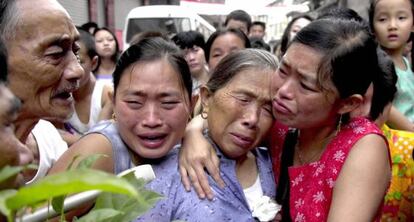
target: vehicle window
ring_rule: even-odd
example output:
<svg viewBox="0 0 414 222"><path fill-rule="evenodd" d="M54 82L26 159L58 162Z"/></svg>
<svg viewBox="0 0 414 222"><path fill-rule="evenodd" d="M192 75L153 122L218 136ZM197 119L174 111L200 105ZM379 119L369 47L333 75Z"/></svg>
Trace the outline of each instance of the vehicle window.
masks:
<svg viewBox="0 0 414 222"><path fill-rule="evenodd" d="M126 41L129 43L131 39L135 34L146 31L157 31L161 32L170 36L176 33L184 31L189 31L191 26L190 25L190 20L187 18L137 18L135 19L129 19L127 28L127 32Z"/></svg>

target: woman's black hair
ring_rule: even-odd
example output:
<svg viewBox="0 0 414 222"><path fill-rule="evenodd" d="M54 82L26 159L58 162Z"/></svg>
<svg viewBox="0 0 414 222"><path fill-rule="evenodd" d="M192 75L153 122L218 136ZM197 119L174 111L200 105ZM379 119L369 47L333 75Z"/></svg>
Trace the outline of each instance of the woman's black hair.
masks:
<svg viewBox="0 0 414 222"><path fill-rule="evenodd" d="M181 79L189 99L191 98L192 92L192 81L190 71L188 66L182 54L180 49L172 43L167 41L160 37L156 37L150 38L143 39L136 44L130 46L121 56L116 65L114 73L113 72L114 89L115 94L121 78L127 68L133 64L137 62L149 62L158 60L162 59L166 59L179 75L180 79Z"/></svg>
<svg viewBox="0 0 414 222"><path fill-rule="evenodd" d="M242 40L244 41L244 47L247 48L251 48L250 41L248 38L241 30L237 29L231 29L233 28L229 29L218 30L212 34L210 36L206 43L204 50L206 61L209 62L210 51L213 43L218 37L226 34L231 33L237 36Z"/></svg>
<svg viewBox="0 0 414 222"><path fill-rule="evenodd" d="M302 14L292 18L292 19L287 25L282 36L280 46L280 54L282 57L285 53L291 40L290 37L290 32L293 25L297 20L302 18L311 21L313 21L313 18L310 16L306 14Z"/></svg>
<svg viewBox="0 0 414 222"><path fill-rule="evenodd" d="M114 55L111 56L111 60L116 63L118 59L120 52L119 42L118 41L116 36L112 31L105 27L101 27L103 28L98 28L94 30L94 32L93 36L96 37L96 33L100 31L104 30L110 33L114 39L115 43L115 51Z"/></svg>

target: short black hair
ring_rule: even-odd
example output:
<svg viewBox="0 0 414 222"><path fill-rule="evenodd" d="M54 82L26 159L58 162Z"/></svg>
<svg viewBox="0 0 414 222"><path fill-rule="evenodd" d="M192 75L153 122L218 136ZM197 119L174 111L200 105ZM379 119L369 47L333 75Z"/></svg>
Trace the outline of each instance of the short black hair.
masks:
<svg viewBox="0 0 414 222"><path fill-rule="evenodd" d="M270 52L271 50L270 46L269 45L265 43L263 39L258 37L251 37L250 40L251 48L255 48L264 50Z"/></svg>
<svg viewBox="0 0 414 222"><path fill-rule="evenodd" d="M98 56L97 51L96 53L96 48L94 38L90 33L82 29L78 29L78 31L80 35L79 40L84 44L87 49L87 52L90 59L92 59L96 56Z"/></svg>
<svg viewBox="0 0 414 222"><path fill-rule="evenodd" d="M92 28L97 29L98 27L98 25L94 22L89 22L85 23L81 25L81 29L82 29L89 32L89 29Z"/></svg>
<svg viewBox="0 0 414 222"><path fill-rule="evenodd" d="M229 15L228 14L225 21L224 26L228 26L227 25L230 20L234 20L241 21L247 24L247 27L249 31L252 24L251 16L245 11L243 10L234 10L236 11L232 11Z"/></svg>
<svg viewBox="0 0 414 222"><path fill-rule="evenodd" d="M193 48L193 46L197 46L203 49L204 49L205 45L205 42L204 37L200 32L194 31L188 31L184 32L181 32L175 35L172 39L173 42L182 49Z"/></svg>

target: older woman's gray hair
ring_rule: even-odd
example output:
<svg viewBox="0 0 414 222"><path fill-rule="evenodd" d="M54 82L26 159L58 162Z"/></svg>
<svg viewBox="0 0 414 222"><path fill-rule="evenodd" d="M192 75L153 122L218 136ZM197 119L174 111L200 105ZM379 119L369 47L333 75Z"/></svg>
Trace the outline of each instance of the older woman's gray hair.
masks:
<svg viewBox="0 0 414 222"><path fill-rule="evenodd" d="M262 72L271 71L276 71L278 67L278 61L276 57L272 54L264 50L256 49L245 49L232 53L223 58L214 70L209 80L206 85L212 94L219 89L225 86L235 75L242 71L249 69L256 69L264 71Z"/></svg>

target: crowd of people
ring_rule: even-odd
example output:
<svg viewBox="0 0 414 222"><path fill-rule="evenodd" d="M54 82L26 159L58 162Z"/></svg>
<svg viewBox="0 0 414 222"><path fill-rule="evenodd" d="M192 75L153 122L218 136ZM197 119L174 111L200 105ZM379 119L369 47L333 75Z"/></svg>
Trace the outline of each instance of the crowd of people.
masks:
<svg viewBox="0 0 414 222"><path fill-rule="evenodd" d="M414 74L412 70L412 48L408 49L414 26L414 3L409 0L373 0L369 9L369 21L364 20L352 9L333 7L322 10L316 18L306 14L300 14L291 19L284 32L279 47L270 47L264 40L267 25L260 21L252 21L250 15L242 10L235 10L226 17L223 26L206 39L197 30L178 33L170 39L156 30L134 36L129 48L121 52L116 36L110 29L91 23L76 27L67 12L56 0L18 0L12 1L0 0L0 167L36 164L38 169L30 168L0 184L0 189L27 186L48 175L64 171L71 165L77 165L80 158L96 154L104 155L93 164L94 169L116 174L141 164L150 164L157 178L146 184L146 188L161 194L163 198L137 221L414 221Z"/></svg>

